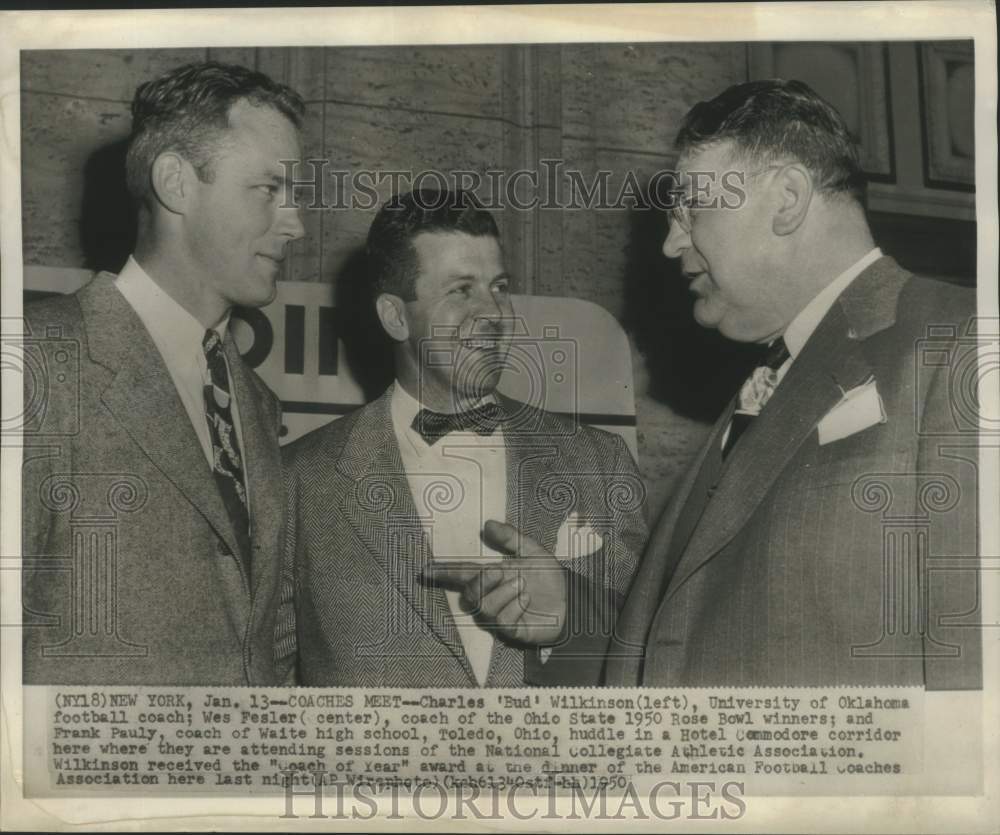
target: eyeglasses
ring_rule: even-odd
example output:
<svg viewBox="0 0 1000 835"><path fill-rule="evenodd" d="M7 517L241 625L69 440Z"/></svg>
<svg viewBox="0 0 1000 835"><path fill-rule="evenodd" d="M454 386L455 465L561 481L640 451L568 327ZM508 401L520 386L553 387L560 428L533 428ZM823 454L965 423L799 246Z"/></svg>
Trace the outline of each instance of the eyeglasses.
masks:
<svg viewBox="0 0 1000 835"><path fill-rule="evenodd" d="M676 223L684 232L690 233L692 226L691 208L711 208L718 204L711 199L709 194L700 194L697 200L693 195L675 192L677 200L677 205L671 208L668 215L671 227ZM785 167L784 164L774 164L758 170L744 174L743 183L752 178L760 175L769 171ZM699 202L705 199L705 203Z"/></svg>
<svg viewBox="0 0 1000 835"><path fill-rule="evenodd" d="M694 198L686 194L677 194L677 205L669 210L668 214L670 227L677 225L685 232L689 234L692 228L690 208L694 201Z"/></svg>

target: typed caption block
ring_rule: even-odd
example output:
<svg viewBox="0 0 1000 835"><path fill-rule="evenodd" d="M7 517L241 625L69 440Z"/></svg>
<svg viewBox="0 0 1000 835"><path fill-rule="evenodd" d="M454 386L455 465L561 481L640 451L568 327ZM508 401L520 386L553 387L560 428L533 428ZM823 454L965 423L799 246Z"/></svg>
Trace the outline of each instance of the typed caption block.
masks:
<svg viewBox="0 0 1000 835"><path fill-rule="evenodd" d="M25 687L25 756L27 796L163 794L282 794L292 787L365 784L375 791L432 784L450 790L472 787L502 790L517 787L554 791L647 789L662 781L737 780L755 794L828 794L905 793L934 779L925 754L925 693L917 688L752 689L730 690L402 690L113 687Z"/></svg>

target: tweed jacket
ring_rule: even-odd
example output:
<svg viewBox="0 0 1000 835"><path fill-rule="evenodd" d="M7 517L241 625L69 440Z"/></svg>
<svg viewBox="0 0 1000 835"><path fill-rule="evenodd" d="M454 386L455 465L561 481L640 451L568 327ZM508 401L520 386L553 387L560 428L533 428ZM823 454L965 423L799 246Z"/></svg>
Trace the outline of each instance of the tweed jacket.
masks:
<svg viewBox="0 0 1000 835"><path fill-rule="evenodd" d="M113 283L113 276L101 273L77 293L27 305L26 362L39 373L26 376L23 481L23 679L30 684L258 685L279 683L273 664L284 516L278 443L279 403L264 383L244 364L230 335L224 345L240 416L246 474L249 480L252 562L250 578L243 569L235 533L191 422L167 369L141 321Z"/></svg>
<svg viewBox="0 0 1000 835"><path fill-rule="evenodd" d="M620 686L925 685L929 688L980 688L981 646L977 561L977 436L974 422L963 419L962 386L970 361L969 324L975 301L972 291L910 275L885 256L859 275L829 310L758 417L723 462L719 443L734 406L724 413L657 524L624 607L606 669L606 683ZM817 427L846 396L864 386L875 388L885 416L844 436L822 444Z"/></svg>
<svg viewBox="0 0 1000 835"><path fill-rule="evenodd" d="M288 541L294 573L300 680L302 684L347 686L464 687L477 685L442 589L420 582L420 569L433 557L415 508L389 415L390 389L374 402L284 448L291 530ZM552 551L560 528L572 512L582 516L602 537L600 549L563 561L570 572L573 595L609 593L603 623L575 624L576 631L608 629L629 582L646 536L643 508L644 492L632 457L620 438L500 397L506 415L507 521ZM557 656L543 664L537 649L519 647L496 639L486 686L520 686L527 683L597 683L602 655Z"/></svg>

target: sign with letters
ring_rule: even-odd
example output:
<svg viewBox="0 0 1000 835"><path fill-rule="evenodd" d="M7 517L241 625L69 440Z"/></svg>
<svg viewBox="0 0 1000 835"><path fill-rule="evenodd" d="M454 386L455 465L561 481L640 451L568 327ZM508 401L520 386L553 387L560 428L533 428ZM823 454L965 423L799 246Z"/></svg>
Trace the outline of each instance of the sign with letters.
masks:
<svg viewBox="0 0 1000 835"><path fill-rule="evenodd" d="M598 426L621 435L637 458L634 395L630 352L627 337L615 318L598 305L578 299L515 295L513 301L516 317L511 347L499 389L507 395L549 411L576 416L581 424ZM232 327L241 354L282 401L284 444L366 403L365 393L346 359L346 350L331 285L317 282L279 282L276 299L263 309L239 308L233 312ZM25 300L50 294L76 292L93 274L86 270L25 265L24 270ZM600 368L600 374L586 374L586 368Z"/></svg>

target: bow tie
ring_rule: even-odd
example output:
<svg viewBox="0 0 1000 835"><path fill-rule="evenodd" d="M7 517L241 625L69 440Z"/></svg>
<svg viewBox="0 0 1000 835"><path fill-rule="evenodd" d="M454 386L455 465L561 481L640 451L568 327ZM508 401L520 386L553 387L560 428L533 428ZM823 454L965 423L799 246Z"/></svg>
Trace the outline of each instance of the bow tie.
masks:
<svg viewBox="0 0 1000 835"><path fill-rule="evenodd" d="M428 445L432 445L450 432L471 430L482 436L492 435L503 418L503 412L499 405L494 402L488 402L469 410L455 413L440 413L424 408L419 411L411 424L412 428L420 434Z"/></svg>

